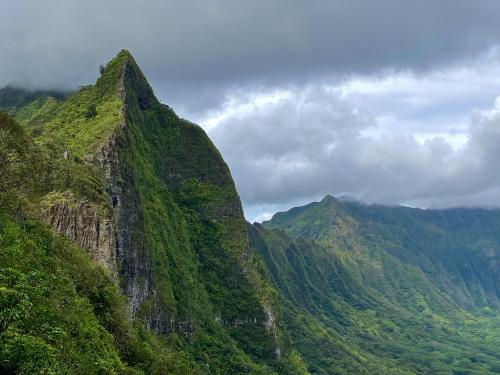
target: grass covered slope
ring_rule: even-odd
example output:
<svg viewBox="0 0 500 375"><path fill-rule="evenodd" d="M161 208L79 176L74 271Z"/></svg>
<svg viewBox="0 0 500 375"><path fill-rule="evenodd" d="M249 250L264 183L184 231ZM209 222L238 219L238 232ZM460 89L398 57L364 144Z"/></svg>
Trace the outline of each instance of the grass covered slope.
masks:
<svg viewBox="0 0 500 375"><path fill-rule="evenodd" d="M60 152L69 151L72 156L80 158L93 154L98 147L108 139L121 123L123 118L120 110L122 103L116 90L119 79L117 75L119 68L113 70L111 65L108 70L103 72L96 85L81 86L77 91L65 94L52 91L30 91L8 86L0 90L0 108L18 121L30 135L34 137L39 145L48 145Z"/></svg>
<svg viewBox="0 0 500 375"><path fill-rule="evenodd" d="M37 150L35 182L21 192L22 209L30 218L47 222L85 249L91 257L107 268L104 273L111 281L116 280L127 302L126 317L134 320L144 334L159 346L151 349L154 357L164 351L176 357L156 373L265 374L290 374L307 372L300 356L292 351L277 323L280 319L274 290L265 277L260 261L250 250L240 202L229 171L221 156L201 128L180 118L169 107L159 103L133 58L127 51L123 51L102 69L101 76L93 86L86 86L65 96L52 96L48 93L20 93L5 89L0 92L0 106L18 120ZM69 267L68 278L77 271Z"/></svg>
<svg viewBox="0 0 500 375"><path fill-rule="evenodd" d="M312 373L391 373L481 374L498 373L500 358L496 349L499 333L498 323L500 315L497 309L481 302L471 308L455 297L458 289L467 287L459 281L466 278L459 267L454 275L451 267L465 260L488 273L492 264L481 259L485 252L478 245L486 243L490 259L494 246L498 212L485 210L440 211L425 213L420 210L362 205L352 202L340 202L329 196L322 201L275 215L271 221L253 225L250 229L252 246L260 253L287 308L285 320L293 338L293 343L309 365ZM443 268L440 279L415 262L401 256L403 244L405 252L413 254L414 259L436 256L421 263ZM444 289L443 278L457 282L453 289ZM394 254L396 238L400 251ZM472 225L479 222L482 230ZM469 290L470 295L476 295L474 290Z"/></svg>

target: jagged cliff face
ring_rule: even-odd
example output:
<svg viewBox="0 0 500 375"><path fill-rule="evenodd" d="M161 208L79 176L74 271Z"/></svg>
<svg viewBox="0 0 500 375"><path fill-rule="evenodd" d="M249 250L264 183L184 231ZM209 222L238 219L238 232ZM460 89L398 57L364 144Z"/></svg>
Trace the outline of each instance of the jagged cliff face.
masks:
<svg viewBox="0 0 500 375"><path fill-rule="evenodd" d="M135 177L129 161L130 157L131 146L128 134L129 130L126 117L128 96L125 86L126 79L145 79L141 77L130 77L128 57L113 66L109 66L107 71L102 72L101 80L105 80L108 75L116 75L110 79L116 86L116 92L122 104L119 110L122 118L117 129L104 143L99 149L96 156L99 164L104 171L106 183L106 191L112 204L112 220L116 228L115 235L114 248L122 289L128 299L132 318L136 316L138 309L144 301L153 294L151 261L144 239L144 229L143 216L135 189ZM151 317L145 321L148 327L161 331L165 331L164 327L157 323L155 317ZM162 314L157 312L158 317Z"/></svg>
<svg viewBox="0 0 500 375"><path fill-rule="evenodd" d="M50 224L56 231L69 237L78 245L87 250L91 258L100 263L114 275L116 275L117 271L115 244L115 224L112 219L103 215L99 214L97 207L89 201L76 201L66 194L63 199L58 200L45 209L42 218Z"/></svg>
<svg viewBox="0 0 500 375"><path fill-rule="evenodd" d="M128 299L132 317L136 317L138 307L152 294L151 263L144 241L144 231L142 214L134 190L134 176L127 166L124 154L128 147L126 136L126 124L124 122L117 135L113 135L103 147L99 150L98 159L104 169L107 186L106 190L112 205L112 215L111 219L115 228L114 245L111 250L115 253L115 257L123 291Z"/></svg>
<svg viewBox="0 0 500 375"><path fill-rule="evenodd" d="M214 324L221 329L253 356L269 359L279 357L280 352L273 292L256 266L249 245L241 204L228 168L220 154L200 127L177 117L170 107L159 103L130 53L123 51L105 67L95 86L88 86L62 100L49 96L21 95L22 100L8 101L7 109L43 147L50 145L50 151L62 166L62 170L83 169L82 183L79 178L63 179L57 184L48 184L49 195L40 197L44 208L41 216L56 229L87 250L92 257L117 276L122 290L129 302L131 317L139 320L148 328L161 333L177 332L187 337ZM41 118L47 123L40 127Z"/></svg>
<svg viewBox="0 0 500 375"><path fill-rule="evenodd" d="M116 252L123 288L129 299L133 316L139 314L147 326L161 332L169 332L177 328L189 335L194 321L200 319L203 314L185 309L184 304L207 304L212 297L213 314L226 315L224 321L240 325L243 320L269 331L269 319L273 319L270 303L264 303L261 309L239 310L236 301L218 296L214 297L188 282L198 270L179 267L180 278L189 283L184 286L175 285L163 269L170 266L164 257L172 256L172 261L181 262L173 257L182 255L195 264L201 261L198 247L206 247L190 232L195 226L202 237L213 236L215 241L205 251L214 252L219 259L232 264L230 269L221 270L230 280L203 280L203 274L197 282L206 283L208 288L241 289L259 305L264 302L257 299L259 276L253 271L244 274L249 258L249 249L241 205L228 169L217 150L199 127L177 117L170 108L159 103L131 56L124 54L121 69L118 90L123 102L122 112L124 120L118 131L100 151L99 159L104 166L117 229ZM176 243L184 254L177 254L178 250L162 243ZM156 286L165 284L169 287L164 290ZM144 194L145 180L150 184ZM165 300L174 298L175 304ZM156 205L153 210L143 210Z"/></svg>

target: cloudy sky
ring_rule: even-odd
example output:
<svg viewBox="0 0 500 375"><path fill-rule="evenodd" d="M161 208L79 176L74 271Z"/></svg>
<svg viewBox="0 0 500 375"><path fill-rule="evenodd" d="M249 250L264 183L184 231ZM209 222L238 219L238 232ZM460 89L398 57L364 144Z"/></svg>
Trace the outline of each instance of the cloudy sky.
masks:
<svg viewBox="0 0 500 375"><path fill-rule="evenodd" d="M496 0L308 0L257 0L244 2L231 0L134 1L0 0L0 44L2 48L0 63L0 85L15 82L32 87L71 89L95 81L99 65L109 60L122 48L130 50L149 79L158 97L181 115L202 125L219 148L232 170L249 220L263 220L274 212L319 199L326 194L347 194L364 201L425 207L476 206L500 206L500 2Z"/></svg>

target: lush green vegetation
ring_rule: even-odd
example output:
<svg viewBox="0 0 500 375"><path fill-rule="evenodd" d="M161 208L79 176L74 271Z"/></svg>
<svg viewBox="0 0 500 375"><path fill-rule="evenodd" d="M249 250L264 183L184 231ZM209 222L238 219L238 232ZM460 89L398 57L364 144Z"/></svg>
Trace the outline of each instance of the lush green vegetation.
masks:
<svg viewBox="0 0 500 375"><path fill-rule="evenodd" d="M106 271L90 261L87 255L68 240L55 235L45 226L24 216L18 212L14 216L0 212L0 372L29 374L38 373L73 373L80 374L103 373L109 374L116 373L166 373L184 374L193 373L196 365L192 356L174 351L138 325L134 327L128 319L126 301Z"/></svg>
<svg viewBox="0 0 500 375"><path fill-rule="evenodd" d="M250 252L240 202L228 169L218 152L201 128L177 117L170 108L159 103L129 52L123 51L103 69L96 84L63 96L8 89L0 90L0 108L12 115L22 126L23 130L7 117L14 138L34 149L35 157L23 163L37 173L22 172L20 176L33 175L33 183L20 182L15 189L5 189L0 222L8 228L17 228L0 249L11 260L0 263L0 269L11 269L24 280L29 279L28 268L52 276L46 285L38 279L29 281L34 289L29 299L33 311L46 310L45 302L61 309L47 310L47 329L69 331L64 342L50 341L41 331L28 331L22 333L46 344L51 361L36 357L25 371L52 371L58 373L91 373L134 372L177 374L296 374L308 373L300 355L289 346L285 335L275 326L267 326L268 314L277 320L279 315L275 292L263 275L263 264ZM97 217L113 219L123 237L117 237L117 276L92 264L83 250L52 233L39 221L50 220L51 208L58 206L76 210L82 201L95 208ZM30 242L39 243L41 237L48 245L37 248L37 260L55 263L58 269L32 264L26 265L15 263L16 258ZM12 318L14 322L0 337L13 334L18 324L28 328L36 326L38 313L23 315L13 312ZM11 361L5 352L0 358L15 372L24 366L22 350L13 348L10 353L18 353L19 358ZM37 287L60 290L60 294L34 299ZM80 316L88 333L72 332L71 323ZM7 246L18 241L22 243L15 257ZM110 301L96 300L94 294L102 291ZM103 153L109 153L106 163L114 163L104 170L102 164ZM129 321L130 308L135 307L133 324ZM80 345L86 345L95 352L86 353ZM74 349L66 360L66 347ZM6 300L6 315L11 313ZM22 222L15 217L22 212ZM65 310L65 304L76 307Z"/></svg>
<svg viewBox="0 0 500 375"><path fill-rule="evenodd" d="M251 244L262 256L286 306L286 323L294 344L310 366L311 373L357 373L488 374L498 373L500 357L495 339L499 335L498 324L500 315L490 287L498 272L494 264L499 248L500 211L463 209L439 211L364 205L353 202L341 202L327 196L323 201L276 214L271 221L250 226Z"/></svg>

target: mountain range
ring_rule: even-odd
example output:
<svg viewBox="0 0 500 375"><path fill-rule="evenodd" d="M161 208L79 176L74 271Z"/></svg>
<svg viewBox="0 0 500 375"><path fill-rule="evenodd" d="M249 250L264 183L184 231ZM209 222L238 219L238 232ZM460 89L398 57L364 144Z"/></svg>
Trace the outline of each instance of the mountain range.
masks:
<svg viewBox="0 0 500 375"><path fill-rule="evenodd" d="M500 374L500 266L500 210L460 208L436 210L363 204L354 200L327 196L321 201L275 214L270 221L251 224L245 221L242 206L227 164L201 127L177 116L170 106L160 103L131 54L124 50L102 68L96 83L71 92L29 90L10 85L0 90L0 318L0 372L8 374L388 374Z"/></svg>

